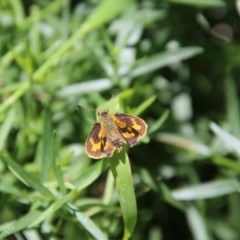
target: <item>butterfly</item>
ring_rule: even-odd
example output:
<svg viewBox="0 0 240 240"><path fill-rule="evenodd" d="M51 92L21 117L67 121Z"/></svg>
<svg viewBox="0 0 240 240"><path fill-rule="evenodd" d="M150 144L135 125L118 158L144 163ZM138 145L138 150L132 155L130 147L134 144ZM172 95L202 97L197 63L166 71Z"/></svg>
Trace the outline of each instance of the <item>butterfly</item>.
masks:
<svg viewBox="0 0 240 240"><path fill-rule="evenodd" d="M85 150L87 154L90 158L98 159L106 157L111 157L116 150L119 152L122 150L122 145L127 143L131 147L133 146L140 140L145 136L148 127L144 120L138 117L122 113L110 114L108 110L98 111L99 122L94 125L85 143Z"/></svg>

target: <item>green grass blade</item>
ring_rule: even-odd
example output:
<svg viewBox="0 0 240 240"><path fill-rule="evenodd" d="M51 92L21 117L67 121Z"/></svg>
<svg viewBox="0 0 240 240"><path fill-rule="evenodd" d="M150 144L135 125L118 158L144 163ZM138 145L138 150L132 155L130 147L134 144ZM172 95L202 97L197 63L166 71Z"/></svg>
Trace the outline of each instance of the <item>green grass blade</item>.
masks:
<svg viewBox="0 0 240 240"><path fill-rule="evenodd" d="M58 12L67 5L67 0L57 0L49 2L48 3L45 8L41 9L40 13L39 11L39 17L38 15L39 20L43 19L46 17L53 15ZM35 23L34 21L35 17L34 14L32 14L25 18L21 25L21 28L24 29L28 29L32 26L31 25Z"/></svg>
<svg viewBox="0 0 240 240"><path fill-rule="evenodd" d="M3 155L0 155L0 158L7 164L9 168L13 170L13 172L17 178L21 180L22 182L36 190L36 191L49 198L54 198L54 195L46 188L36 179L25 171L20 165L8 157Z"/></svg>
<svg viewBox="0 0 240 240"><path fill-rule="evenodd" d="M66 195L67 191L65 186L64 181L63 173L59 165L54 161L54 165L53 167L55 174L56 178L60 191L63 194L61 195Z"/></svg>
<svg viewBox="0 0 240 240"><path fill-rule="evenodd" d="M177 147L186 151L198 154L204 156L209 156L211 153L211 151L209 147L199 142L193 141L192 139L188 139L184 137L175 135L176 134L160 132L162 133L157 134L155 139L166 144L168 144Z"/></svg>
<svg viewBox="0 0 240 240"><path fill-rule="evenodd" d="M40 212L35 210L28 213L21 218L15 221L13 221L9 223L2 226L0 226L0 239L4 239L2 238L9 236L7 235L13 234L25 229L39 216Z"/></svg>
<svg viewBox="0 0 240 240"><path fill-rule="evenodd" d="M85 25L85 28L95 28L106 23L114 18L127 9L131 3L131 1L127 0L118 1L110 0L104 0L102 1L101 1L97 8L92 13L87 20L84 25Z"/></svg>
<svg viewBox="0 0 240 240"><path fill-rule="evenodd" d="M147 99L137 107L134 111L134 115L138 115L137 116L139 115L149 107L151 106L156 99L156 96L151 96L153 97L150 97Z"/></svg>
<svg viewBox="0 0 240 240"><path fill-rule="evenodd" d="M80 224L92 235L94 239L103 240L107 240L107 238L104 234L97 226L93 221L81 212L76 210L75 215Z"/></svg>
<svg viewBox="0 0 240 240"><path fill-rule="evenodd" d="M85 36L91 31L105 24L109 21L116 17L126 9L129 5L129 1L125 0L116 2L117 1L111 0L104 0L99 3L99 4L92 12L88 19L80 26L78 31L67 40L64 45L60 48L34 73L33 78L35 80L42 81L44 75L49 68L51 66L58 62L59 58L73 46L76 41L81 39Z"/></svg>
<svg viewBox="0 0 240 240"><path fill-rule="evenodd" d="M53 162L52 167L53 165L53 170L55 174L58 185L59 188L62 195L66 195L67 193L67 191L65 185L63 173L61 168L57 162L57 160L55 156L57 155L57 151L55 147L55 131L52 137L52 146Z"/></svg>
<svg viewBox="0 0 240 240"><path fill-rule="evenodd" d="M105 0L100 2L98 6L94 9L88 19L80 26L79 30L66 41L49 59L45 62L34 72L32 77L33 81L44 82L46 78L44 76L50 67L59 62L59 58L65 53L73 46L75 42L83 38L87 34L91 31L105 24L109 21L116 17L120 14L124 12L129 5L129 1L125 0L117 2L113 0ZM4 112L8 108L27 91L31 87L30 82L25 82L27 83L23 83L19 90L12 94L0 107L0 113Z"/></svg>
<svg viewBox="0 0 240 240"><path fill-rule="evenodd" d="M9 3L10 3L12 8L14 12L15 21L17 25L19 25L23 22L25 17L24 14L24 9L23 2L19 0L10 0Z"/></svg>
<svg viewBox="0 0 240 240"><path fill-rule="evenodd" d="M51 168L53 160L53 143L54 139L53 132L51 126L51 116L48 110L46 110L44 118L43 134L42 153L41 172L41 182L43 182L43 183L47 181Z"/></svg>
<svg viewBox="0 0 240 240"><path fill-rule="evenodd" d="M112 174L111 171L108 171L107 179L106 180L106 184L104 192L102 199L103 203L107 205L108 204L110 203L112 198L114 186L114 179Z"/></svg>
<svg viewBox="0 0 240 240"><path fill-rule="evenodd" d="M22 42L17 45L13 47L1 57L0 62L0 72L4 72L4 69L7 68L10 63L12 63L13 59L14 59L16 54L18 54L22 53L22 52L25 48L25 44L26 43Z"/></svg>
<svg viewBox="0 0 240 240"><path fill-rule="evenodd" d="M189 5L197 7L218 7L225 6L226 3L222 0L166 0L166 1L174 3L181 4Z"/></svg>
<svg viewBox="0 0 240 240"><path fill-rule="evenodd" d="M18 197L20 197L22 193L18 188L13 185L11 185L13 184L8 182L10 181L3 179L1 179L0 186L0 192L2 193L6 193L17 196Z"/></svg>
<svg viewBox="0 0 240 240"><path fill-rule="evenodd" d="M194 205L191 205L187 207L186 211L186 215L192 234L195 237L192 239L199 240L206 239L210 239L210 237L208 233L206 223L204 218L200 212Z"/></svg>
<svg viewBox="0 0 240 240"><path fill-rule="evenodd" d="M222 167L230 169L230 170L235 171L239 174L240 172L240 162L238 161L233 161L230 157L228 158L229 157L224 157L220 155L217 155L212 157L212 162Z"/></svg>
<svg viewBox="0 0 240 240"><path fill-rule="evenodd" d="M153 125L152 124L148 131L148 134L151 134L157 131L164 123L167 119L169 115L169 110L165 110L162 114L159 119L157 119Z"/></svg>
<svg viewBox="0 0 240 240"><path fill-rule="evenodd" d="M216 124L212 122L211 124L210 122L210 128L213 132L224 144L224 148L231 152L235 152L240 158L240 140L220 127Z"/></svg>
<svg viewBox="0 0 240 240"><path fill-rule="evenodd" d="M9 110L7 114L3 123L0 128L0 153L4 148L6 144L7 138L7 137L11 129L13 123L14 117L14 109L10 109L12 110Z"/></svg>
<svg viewBox="0 0 240 240"><path fill-rule="evenodd" d="M75 180L74 184L75 186L79 191L87 187L88 186L98 178L103 171L107 169L107 166L106 161L102 160L100 161L99 161L88 168Z"/></svg>
<svg viewBox="0 0 240 240"><path fill-rule="evenodd" d="M31 222L28 227L30 228L35 227L36 227L43 221L48 218L52 215L66 203L69 201L70 197L70 195L74 192L71 192L71 193L67 195L56 201L51 205L44 211L35 218L34 221Z"/></svg>
<svg viewBox="0 0 240 240"><path fill-rule="evenodd" d="M226 95L226 99L227 115L230 126L232 131L236 137L240 138L240 110L239 100L237 92L237 85L236 85L234 80L232 77L232 71L229 71L228 76L225 77L225 85L226 89L225 93Z"/></svg>
<svg viewBox="0 0 240 240"><path fill-rule="evenodd" d="M98 92L109 89L111 88L113 84L111 80L107 78L100 78L102 79L97 79L86 81L81 82L79 83L73 84L66 86L59 91L58 94L60 97L67 98L74 96L79 96L87 93L96 92L94 91Z"/></svg>
<svg viewBox="0 0 240 240"><path fill-rule="evenodd" d="M161 68L165 67L190 58L203 52L203 49L200 47L186 47L175 50L169 51L168 51L155 55L151 57L138 60L133 68L132 72L130 73L132 77L138 77Z"/></svg>
<svg viewBox="0 0 240 240"><path fill-rule="evenodd" d="M239 191L240 185L239 181L234 179L227 179L225 180L213 181L200 184L194 186L190 186L185 188L174 190L172 193L175 198L182 201L202 200L203 199L215 198L221 196L227 195L234 192Z"/></svg>
<svg viewBox="0 0 240 240"><path fill-rule="evenodd" d="M129 159L125 151L124 150L119 153L114 154L113 157L109 158L109 162L110 168L115 180L116 186L117 191L120 204L124 222L124 235L123 239L129 239L131 236L135 227L137 220L137 211L136 200L134 190L130 164Z"/></svg>
<svg viewBox="0 0 240 240"><path fill-rule="evenodd" d="M30 81L27 81L20 85L18 89L3 102L0 106L0 114L1 114L5 111L17 101L29 88L31 85Z"/></svg>
<svg viewBox="0 0 240 240"><path fill-rule="evenodd" d="M164 183L157 183L146 169L141 169L140 173L141 175L142 180L153 190L159 194L159 198L160 198L165 201L172 205L181 210L184 210L184 207L181 202L180 202L174 198L171 192Z"/></svg>

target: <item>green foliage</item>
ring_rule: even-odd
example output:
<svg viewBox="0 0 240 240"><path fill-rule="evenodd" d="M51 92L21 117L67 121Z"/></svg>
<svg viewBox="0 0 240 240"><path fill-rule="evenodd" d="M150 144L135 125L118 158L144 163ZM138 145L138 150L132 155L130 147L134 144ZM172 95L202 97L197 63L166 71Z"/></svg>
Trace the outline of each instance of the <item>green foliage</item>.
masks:
<svg viewBox="0 0 240 240"><path fill-rule="evenodd" d="M103 239L195 239L236 240L240 238L239 222L240 200L239 194L240 152L239 66L239 17L240 7L237 1L210 0L120 1L109 0L95 1L13 1L2 0L0 4L0 159L0 239L23 234L26 239L60 239ZM148 124L148 135L133 148L125 147L110 158L96 160L89 159L84 150L84 144L92 126L97 120L96 111L107 108L111 113L122 112L141 116Z"/></svg>

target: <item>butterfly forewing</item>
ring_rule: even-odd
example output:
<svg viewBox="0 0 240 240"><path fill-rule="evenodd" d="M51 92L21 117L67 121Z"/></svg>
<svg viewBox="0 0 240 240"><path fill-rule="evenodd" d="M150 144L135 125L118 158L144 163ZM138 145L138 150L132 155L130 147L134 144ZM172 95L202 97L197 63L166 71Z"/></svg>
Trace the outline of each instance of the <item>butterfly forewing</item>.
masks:
<svg viewBox="0 0 240 240"><path fill-rule="evenodd" d="M99 123L96 123L93 127L86 141L85 146L85 150L87 153L89 157L96 159L102 158L104 157L111 156L111 152L112 154L114 151L115 146L113 145L108 141L104 130Z"/></svg>
<svg viewBox="0 0 240 240"><path fill-rule="evenodd" d="M117 113L119 114L115 114L114 119L114 121L118 127L120 132L130 146L132 146L136 144L140 139L144 137L146 133L147 127L146 123L141 119L137 117L131 115L123 114Z"/></svg>

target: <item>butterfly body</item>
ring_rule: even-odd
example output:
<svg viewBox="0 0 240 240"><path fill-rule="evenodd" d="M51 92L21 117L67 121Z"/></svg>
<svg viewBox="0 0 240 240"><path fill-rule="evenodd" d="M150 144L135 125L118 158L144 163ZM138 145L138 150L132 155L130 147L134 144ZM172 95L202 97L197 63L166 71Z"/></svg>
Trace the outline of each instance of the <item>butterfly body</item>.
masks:
<svg viewBox="0 0 240 240"><path fill-rule="evenodd" d="M122 144L126 142L122 135L120 133L116 124L115 124L113 116L108 113L108 111L98 112L100 124L101 125L101 129L104 129L107 140L111 142L116 148L121 148Z"/></svg>
<svg viewBox="0 0 240 240"><path fill-rule="evenodd" d="M110 114L108 110L103 110L105 111L98 112L99 122L94 125L85 144L85 149L88 156L92 158L98 159L112 156L115 150L121 151L123 144L129 144L131 147L136 144L139 140L145 136L147 129L147 124L142 119L135 116L120 113L114 114Z"/></svg>

